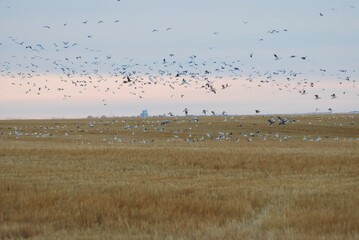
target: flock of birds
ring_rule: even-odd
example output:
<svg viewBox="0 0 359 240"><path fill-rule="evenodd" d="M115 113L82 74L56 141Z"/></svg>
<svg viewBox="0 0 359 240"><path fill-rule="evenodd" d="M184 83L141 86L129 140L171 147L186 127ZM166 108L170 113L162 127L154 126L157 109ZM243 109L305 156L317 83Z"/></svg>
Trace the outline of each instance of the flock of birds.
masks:
<svg viewBox="0 0 359 240"><path fill-rule="evenodd" d="M244 142L273 141L278 142L299 141L318 142L324 139L328 139L336 141L354 141L359 140L358 136L354 137L341 135L335 136L329 133L324 133L329 135L325 135L305 133L291 135L291 131L286 128L282 131L283 128L271 128L276 121L280 125L294 124L298 123L311 126L323 126L327 125L328 121L333 121L334 127L342 127L346 128L355 124L357 117L354 115L347 114L345 115L333 115L325 118L317 117L310 120L301 118L298 114L297 119L278 116L276 120L272 117L268 119L269 128L264 128L245 119L245 116L218 116L210 121L208 118L203 118L204 115L181 117L176 116L169 118L164 117L155 119L153 118L127 118L105 119L92 119L82 120L75 123L67 122L40 122L36 125L30 126L14 126L0 127L0 136L3 138L27 139L31 138L44 139L62 139L64 138L81 145L85 144L88 145L101 143L113 145L114 144L147 144L163 142L184 142L188 143L199 142L234 142L239 143Z"/></svg>
<svg viewBox="0 0 359 240"><path fill-rule="evenodd" d="M192 54L185 59L177 58L173 52L150 63L141 63L130 57L126 57L119 62L118 57L98 49L86 47L86 43L96 38L95 33L90 33L92 25L120 24L120 20L115 18L111 23L101 20L85 20L81 22L89 31L82 42L67 40L62 40L51 43L41 41L33 42L13 36L9 36L0 42L0 48L13 48L22 49L22 55L15 55L0 63L0 76L10 80L12 86L23 90L23 94L40 96L46 93L58 94L65 100L70 98L74 95L81 95L91 91L95 91L102 96L102 104L107 107L109 95L121 94L125 91L139 98L145 98L149 86L164 86L168 88L170 97L184 98L183 90L189 88L201 90L211 94L216 94L220 91L225 91L236 83L240 82L244 88L252 88L271 87L281 91L287 91L303 95L310 95L314 100L327 99L335 100L346 94L347 89L355 89L359 86L357 80L351 76L357 70L341 69L330 71L323 68L316 70L324 77L336 77L338 92L329 92L324 88L318 87L319 81L311 80L302 72L283 68L274 70L258 70L252 60L256 57L255 53L249 53L248 59L204 59L196 54ZM271 61L296 61L297 65L302 61L310 61L311 56L299 56L295 55L281 56L277 53L273 53ZM176 31L171 26L164 29L154 28L151 34L157 34L161 31ZM288 30L269 29L266 34L270 35L288 32ZM38 27L49 32L56 31L58 27L46 25ZM276 119L280 124L285 124L289 121L282 119ZM71 27L71 23L65 22L62 27L67 28ZM187 108L183 112L186 116L190 113ZM317 17L325 17L325 13L320 13ZM212 35L219 35L221 32L215 31ZM255 109L256 115L263 110ZM270 119L268 123L273 124L275 119ZM203 110L203 114L207 115L208 110ZM329 106L328 111L332 112L333 108ZM242 24L250 24L247 20ZM212 115L216 115L215 111L211 111ZM174 116L171 111L168 116ZM258 40L264 42L264 38ZM226 115L226 111L221 114Z"/></svg>

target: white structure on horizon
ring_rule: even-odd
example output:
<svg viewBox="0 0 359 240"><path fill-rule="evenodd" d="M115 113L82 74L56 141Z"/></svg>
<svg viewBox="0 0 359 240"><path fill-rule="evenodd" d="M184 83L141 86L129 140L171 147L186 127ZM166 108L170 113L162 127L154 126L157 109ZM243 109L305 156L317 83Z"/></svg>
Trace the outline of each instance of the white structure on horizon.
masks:
<svg viewBox="0 0 359 240"><path fill-rule="evenodd" d="M147 118L148 116L148 111L147 110L143 110L141 114L139 115L143 118Z"/></svg>

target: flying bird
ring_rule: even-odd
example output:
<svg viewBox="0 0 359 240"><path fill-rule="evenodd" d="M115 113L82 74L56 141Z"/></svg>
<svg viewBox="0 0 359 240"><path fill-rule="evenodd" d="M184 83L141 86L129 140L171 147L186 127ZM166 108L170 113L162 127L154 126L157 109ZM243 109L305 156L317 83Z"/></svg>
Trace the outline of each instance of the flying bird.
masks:
<svg viewBox="0 0 359 240"><path fill-rule="evenodd" d="M289 123L292 121L290 121L286 118L281 118L280 116L276 117L279 119L279 125L284 125Z"/></svg>
<svg viewBox="0 0 359 240"><path fill-rule="evenodd" d="M271 118L267 120L271 127L276 121L274 118Z"/></svg>
<svg viewBox="0 0 359 240"><path fill-rule="evenodd" d="M187 117L188 115L189 110L186 108L182 111L184 112Z"/></svg>

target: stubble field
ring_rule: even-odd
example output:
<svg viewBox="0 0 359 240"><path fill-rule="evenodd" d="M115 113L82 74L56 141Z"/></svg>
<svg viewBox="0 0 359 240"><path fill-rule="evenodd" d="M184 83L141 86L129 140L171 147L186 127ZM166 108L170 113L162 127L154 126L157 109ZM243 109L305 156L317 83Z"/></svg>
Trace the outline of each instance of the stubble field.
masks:
<svg viewBox="0 0 359 240"><path fill-rule="evenodd" d="M0 239L19 239L23 238L40 239L359 239L359 114L332 114L326 115L287 116L288 124L278 125L278 120L272 126L267 122L268 116L199 116L197 121L193 116L183 117L88 119L0 121Z"/></svg>

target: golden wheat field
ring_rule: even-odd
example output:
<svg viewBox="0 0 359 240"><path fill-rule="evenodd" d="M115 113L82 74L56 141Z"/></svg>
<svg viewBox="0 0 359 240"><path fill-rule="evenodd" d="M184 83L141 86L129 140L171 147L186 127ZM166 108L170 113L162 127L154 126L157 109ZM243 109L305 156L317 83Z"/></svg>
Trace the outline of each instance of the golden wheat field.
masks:
<svg viewBox="0 0 359 240"><path fill-rule="evenodd" d="M359 114L333 114L328 115L299 115L287 116L287 124L278 125L278 118L271 127L266 116L209 116L131 118L58 120L0 120L0 239L236 239L359 239Z"/></svg>

